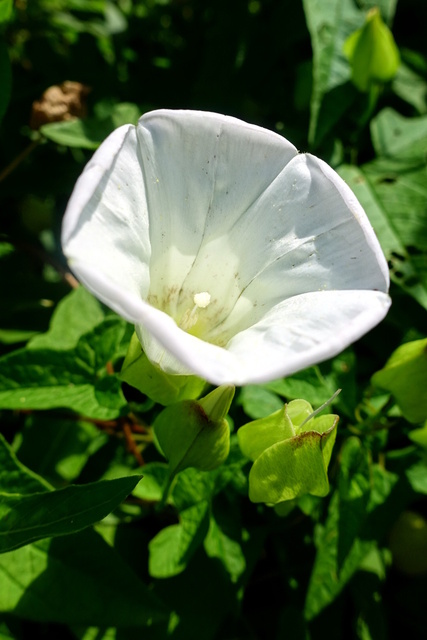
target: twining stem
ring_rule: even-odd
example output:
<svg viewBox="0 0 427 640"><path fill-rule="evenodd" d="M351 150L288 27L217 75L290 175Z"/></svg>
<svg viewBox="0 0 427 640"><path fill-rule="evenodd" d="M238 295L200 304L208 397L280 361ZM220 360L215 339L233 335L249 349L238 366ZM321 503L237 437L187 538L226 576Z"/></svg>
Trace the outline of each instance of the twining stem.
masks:
<svg viewBox="0 0 427 640"><path fill-rule="evenodd" d="M145 462L143 458L141 453L138 448L135 441L130 423L127 421L123 421L122 425L122 429L126 442L128 451L132 454L140 466L144 466Z"/></svg>

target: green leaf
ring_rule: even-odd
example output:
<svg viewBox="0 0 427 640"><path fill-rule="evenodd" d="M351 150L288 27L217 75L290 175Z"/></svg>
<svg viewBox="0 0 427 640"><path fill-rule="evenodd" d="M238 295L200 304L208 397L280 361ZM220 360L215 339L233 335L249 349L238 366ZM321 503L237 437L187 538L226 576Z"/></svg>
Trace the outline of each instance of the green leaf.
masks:
<svg viewBox="0 0 427 640"><path fill-rule="evenodd" d="M320 406L329 399L338 388L343 388L343 393L334 401L340 404L340 409L344 409L352 416L355 403L355 359L354 354L351 350L347 350L326 363L306 369L287 378L266 383L264 387L289 400L303 398L314 406Z"/></svg>
<svg viewBox="0 0 427 640"><path fill-rule="evenodd" d="M314 147L326 134L343 113L348 109L352 98L348 91L340 93L340 100L334 99L332 105L326 105L326 111L327 115L325 124L319 132L322 117L321 108L327 94L337 89L351 78L349 66L343 55L343 43L350 33L360 26L363 19L363 15L350 0L302 0L308 28L310 32L313 54L313 90L311 104L311 114L309 130L309 141Z"/></svg>
<svg viewBox="0 0 427 640"><path fill-rule="evenodd" d="M361 640L386 640L388 635L387 631L386 614L383 601L381 595L382 587L381 583L385 580L386 570L386 566L388 558L380 551L375 549L366 556L362 564L362 570L355 575L350 586L351 593L354 604L355 611L357 612L356 633L355 637Z"/></svg>
<svg viewBox="0 0 427 640"><path fill-rule="evenodd" d="M104 320L105 314L100 303L83 287L79 286L61 300L53 313L48 331L33 338L28 345L28 348L37 349L44 349L65 350L75 348L81 336L91 331Z"/></svg>
<svg viewBox="0 0 427 640"><path fill-rule="evenodd" d="M424 221L424 210L427 194L427 186L425 180L425 168L419 164L404 167L401 163L393 160L378 160L358 168L351 166L340 166L338 171L342 178L348 183L363 206L376 233L386 257L391 265L390 276L394 282L427 309L427 263L424 253L427 242ZM410 246L415 249L409 253L405 246Z"/></svg>
<svg viewBox="0 0 427 640"><path fill-rule="evenodd" d="M12 12L13 4L13 0L0 0L0 24L4 22L6 22L10 19Z"/></svg>
<svg viewBox="0 0 427 640"><path fill-rule="evenodd" d="M166 374L158 367L151 363L143 352L140 342L134 332L128 350L120 375L121 380L132 386L155 401L166 406L183 400L198 397L206 386L206 382L195 376L175 375Z"/></svg>
<svg viewBox="0 0 427 640"><path fill-rule="evenodd" d="M371 133L372 139L377 155L387 157L393 157L401 162L412 162L417 160L426 165L427 139L427 116L412 118L407 118L401 115L392 108L384 108L371 122Z"/></svg>
<svg viewBox="0 0 427 640"><path fill-rule="evenodd" d="M337 559L338 567L341 568L348 554L360 531L367 514L367 509L370 497L370 473L368 457L358 438L350 437L345 443L340 456L341 465L338 485L339 503L339 533Z"/></svg>
<svg viewBox="0 0 427 640"><path fill-rule="evenodd" d="M420 461L410 466L405 472L409 482L412 488L415 492L420 494L427 495L427 462L424 460L420 460Z"/></svg>
<svg viewBox="0 0 427 640"><path fill-rule="evenodd" d="M18 495L4 491L0 492L1 501L0 510L0 553L12 550L39 539L75 533L101 520L120 504L129 494L140 480L142 476L132 476L113 480L108 480L82 485L72 485L62 489L38 494Z"/></svg>
<svg viewBox="0 0 427 640"><path fill-rule="evenodd" d="M156 636L146 636L151 640L163 640L169 636L175 640L211 640L227 637L228 632L240 613L240 597L235 586L230 580L229 576L224 570L220 562L215 559L212 560L200 549L185 571L179 575L165 580L156 580L154 590L170 607L173 612L169 632L165 632ZM241 637L245 637L245 631Z"/></svg>
<svg viewBox="0 0 427 640"><path fill-rule="evenodd" d="M301 372L287 378L274 381L265 384L266 388L289 400L300 398L304 398L313 405L320 405L330 397L333 390L329 388L328 381L324 379L320 371L319 367L311 367Z"/></svg>
<svg viewBox="0 0 427 640"><path fill-rule="evenodd" d="M14 453L0 433L0 492L8 491L11 493L19 494L40 492L52 490L52 486L41 477L23 465L16 457Z"/></svg>
<svg viewBox="0 0 427 640"><path fill-rule="evenodd" d="M167 464L159 462L151 462L143 466L143 482L138 483L133 492L133 496L145 501L159 502L162 498L164 489L165 489L169 475L169 469Z"/></svg>
<svg viewBox="0 0 427 640"><path fill-rule="evenodd" d="M340 510L341 502L338 490L332 496L325 525L319 529L316 543L317 553L307 592L305 607L305 618L312 621L325 607L332 603L355 573L362 565L365 558L377 548L377 540L382 538L393 520L395 510L401 509L400 500L395 498L395 494L400 488L398 475L384 470L377 465L372 467L371 472L372 481L370 499L367 509L368 515L361 529L360 534L354 540L344 559L340 551ZM350 495L365 495L364 480L361 484L359 480L365 476L363 469L364 463L362 458L362 474L350 488ZM353 445L351 445L352 453L349 457L353 458ZM348 475L347 468L344 473Z"/></svg>
<svg viewBox="0 0 427 640"><path fill-rule="evenodd" d="M56 415L44 413L33 413L27 418L23 432L22 441L17 452L21 461L31 466L33 470L45 477L55 484L60 486L64 481L71 482L78 477L91 456L108 442L108 435L90 422L79 420L67 420L61 419Z"/></svg>
<svg viewBox="0 0 427 640"><path fill-rule="evenodd" d="M12 632L9 628L5 622L0 621L0 640L16 640L17 636L14 634ZM13 625L12 623L12 627L13 629Z"/></svg>
<svg viewBox="0 0 427 640"><path fill-rule="evenodd" d="M223 467L219 469L211 472L203 472L193 468L189 468L178 474L172 490L172 501L177 510L181 512L201 501L210 501L215 491L215 481L218 473Z"/></svg>
<svg viewBox="0 0 427 640"><path fill-rule="evenodd" d="M422 427L418 429L414 429L409 432L408 436L411 440L425 449L427 449L427 421Z"/></svg>
<svg viewBox="0 0 427 640"><path fill-rule="evenodd" d="M0 556L0 611L39 622L126 627L135 626L146 626L168 618L164 607L146 586L105 542L99 535L92 531L85 531L71 536L40 541ZM104 578L108 570L108 579Z"/></svg>
<svg viewBox="0 0 427 640"><path fill-rule="evenodd" d="M241 389L238 398L238 404L241 404L246 415L254 419L261 418L268 416L272 413L281 409L283 405L283 403L279 397L275 393L264 386L254 385L247 385Z"/></svg>
<svg viewBox="0 0 427 640"><path fill-rule="evenodd" d="M350 67L343 51L344 43L350 34L362 26L365 18L365 11L371 7L378 6L386 21L390 23L393 17L397 0L366 1L361 8L352 0L302 0L308 28L310 33L313 52L313 89L311 103L311 113L309 129L309 143L315 148L331 130L336 123L350 108L356 97L356 92L351 92L345 85L350 79Z"/></svg>
<svg viewBox="0 0 427 640"><path fill-rule="evenodd" d="M54 122L42 125L39 130L44 137L51 141L64 146L86 149L95 150L108 135L112 131L109 126L94 120L89 121L87 120L76 119L71 121Z"/></svg>
<svg viewBox="0 0 427 640"><path fill-rule="evenodd" d="M229 456L224 464L212 471L200 471L194 468L188 468L178 474L173 485L170 502L174 505L176 509L180 512L194 505L201 501L211 501L213 497L229 486L234 490L246 496L247 494L247 483L246 474L242 471L242 467L246 464L246 459L241 456L239 448L234 440L231 447Z"/></svg>
<svg viewBox="0 0 427 640"><path fill-rule="evenodd" d="M185 569L194 553L202 543L208 531L209 525L209 502L202 501L180 512L180 523L163 529L149 542L149 572L152 577L161 578L167 578L177 575Z"/></svg>
<svg viewBox="0 0 427 640"><path fill-rule="evenodd" d="M211 558L215 558L219 559L230 576L231 582L237 582L246 569L246 560L242 548L240 538L241 532L234 513L227 520L220 513L220 518L216 517L212 514L210 520L208 533L204 541L204 547L207 555Z"/></svg>
<svg viewBox="0 0 427 640"><path fill-rule="evenodd" d="M40 133L48 139L58 144L70 147L89 149L96 149L107 136L115 129L125 124L136 124L140 114L139 108L135 105L130 103L122 103L112 107L111 113L106 117L102 119L94 117L82 120L78 119L70 121L48 123L40 127Z"/></svg>
<svg viewBox="0 0 427 640"><path fill-rule="evenodd" d="M395 350L383 369L375 373L372 379L373 384L387 390L393 394L405 418L412 423L420 423L427 419L427 339L410 342L402 345Z"/></svg>
<svg viewBox="0 0 427 640"><path fill-rule="evenodd" d="M123 340L128 334L128 325L121 319L114 317L106 319L92 331L82 336L73 350L56 350L49 348L29 348L16 351L0 359L0 408L15 409L34 409L67 408L91 418L105 420L112 419L128 411L127 404L122 394L119 379L114 375L108 375L106 366L122 349Z"/></svg>
<svg viewBox="0 0 427 640"><path fill-rule="evenodd" d="M74 533L93 524L106 516L123 501L140 480L142 476L134 476L82 485L75 485L52 491L31 472L19 464L4 439L0 436L0 451L1 459L4 464L0 478L0 553L12 550L39 539L49 537ZM19 485L23 486L23 490L19 490Z"/></svg>
<svg viewBox="0 0 427 640"><path fill-rule="evenodd" d="M392 89L395 94L415 108L419 114L425 114L427 111L427 83L424 77L411 69L411 67L402 62L401 63L392 84Z"/></svg>

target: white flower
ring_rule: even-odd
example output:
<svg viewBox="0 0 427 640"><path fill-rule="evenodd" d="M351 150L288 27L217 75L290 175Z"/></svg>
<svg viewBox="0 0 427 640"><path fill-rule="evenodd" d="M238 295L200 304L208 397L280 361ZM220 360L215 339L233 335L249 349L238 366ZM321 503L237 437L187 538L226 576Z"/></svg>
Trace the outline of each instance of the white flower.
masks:
<svg viewBox="0 0 427 640"><path fill-rule="evenodd" d="M226 116L205 112L160 110L145 114L136 126L126 125L113 132L96 152L76 184L65 215L62 234L63 249L75 274L94 295L133 324L147 357L169 374L193 373L214 384L244 384L262 382L282 377L334 356L377 324L389 309L389 277L385 258L363 209L347 185L328 165L310 154L299 154L293 145L275 133Z"/></svg>

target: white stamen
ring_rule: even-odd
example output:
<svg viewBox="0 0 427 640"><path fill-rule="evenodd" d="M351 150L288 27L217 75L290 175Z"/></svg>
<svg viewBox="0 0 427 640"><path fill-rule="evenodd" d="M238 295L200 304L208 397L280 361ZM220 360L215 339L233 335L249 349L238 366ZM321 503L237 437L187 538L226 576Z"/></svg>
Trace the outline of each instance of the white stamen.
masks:
<svg viewBox="0 0 427 640"><path fill-rule="evenodd" d="M193 298L194 304L199 308L206 308L210 303L211 299L211 295L207 292L199 292L201 293L196 293Z"/></svg>
<svg viewBox="0 0 427 640"><path fill-rule="evenodd" d="M194 306L191 310L189 309L185 312L183 316L179 325L183 330L187 331L193 327L198 321L198 313L199 309L205 309L210 303L211 299L211 295L207 292L199 292L201 293L196 293L193 297Z"/></svg>

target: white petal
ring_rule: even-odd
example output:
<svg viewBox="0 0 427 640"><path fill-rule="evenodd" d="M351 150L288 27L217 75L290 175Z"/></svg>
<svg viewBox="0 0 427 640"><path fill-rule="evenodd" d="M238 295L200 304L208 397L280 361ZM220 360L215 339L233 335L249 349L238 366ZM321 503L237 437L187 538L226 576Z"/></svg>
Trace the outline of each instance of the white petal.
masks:
<svg viewBox="0 0 427 640"><path fill-rule="evenodd" d="M288 299L278 304L256 324L232 338L227 348L238 359L242 376L240 384L247 384L250 376L252 382L263 382L292 374L307 367L333 357L378 324L385 316L391 304L389 296L383 292L358 290L342 290L305 293Z"/></svg>
<svg viewBox="0 0 427 640"><path fill-rule="evenodd" d="M280 301L302 293L340 289L371 289L387 292L389 284L388 268L382 251L364 211L344 181L322 161L308 154L302 154L292 159L245 215L244 223L236 225L231 231L228 241L236 254L236 247L240 248L240 260L237 269L239 289L234 309L228 313L226 320L208 334L208 339L221 342L256 322L270 309Z"/></svg>
<svg viewBox="0 0 427 640"><path fill-rule="evenodd" d="M143 296L148 295L149 283L149 264L151 252L148 230L148 214L145 199L145 189L138 157L136 134L134 126L122 126L112 133L96 152L80 177L71 196L64 219L62 231L62 247L74 272L80 278L80 265L90 266L118 286ZM88 283L89 287L94 294L98 295L96 289Z"/></svg>
<svg viewBox="0 0 427 640"><path fill-rule="evenodd" d="M152 249L151 273L151 293L160 296L166 282L169 286L165 294L168 303L157 300L158 305L175 316L178 293L183 307L187 304L181 291L188 289L188 302L198 291L208 291L213 298L222 295L225 300L232 291L232 282L229 278L227 291L224 274L232 273L239 260L227 239L230 231L237 222L246 215L246 211L297 153L295 147L279 135L227 116L203 112L159 110L145 115L140 119L137 129L150 215L150 237ZM202 285L205 276L209 276L210 288Z"/></svg>

